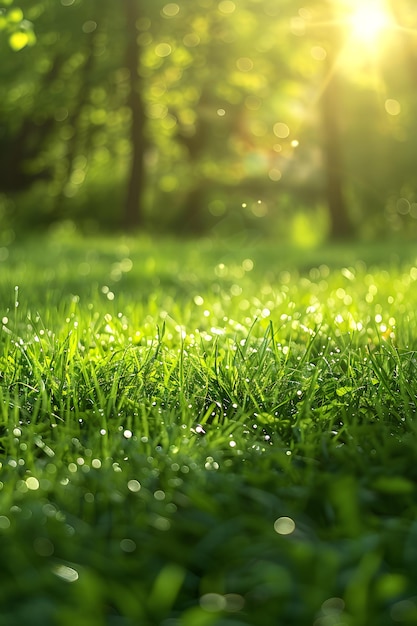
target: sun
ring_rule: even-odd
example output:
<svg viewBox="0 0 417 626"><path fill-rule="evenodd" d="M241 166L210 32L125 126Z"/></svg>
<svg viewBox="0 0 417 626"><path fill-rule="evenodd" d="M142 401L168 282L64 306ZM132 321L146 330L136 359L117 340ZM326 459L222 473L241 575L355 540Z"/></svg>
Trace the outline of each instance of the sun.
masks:
<svg viewBox="0 0 417 626"><path fill-rule="evenodd" d="M388 12L381 1L375 0L370 2L365 0L363 4L355 9L350 17L351 35L353 39L364 44L371 45L375 44L381 37L388 28L392 27L392 20Z"/></svg>

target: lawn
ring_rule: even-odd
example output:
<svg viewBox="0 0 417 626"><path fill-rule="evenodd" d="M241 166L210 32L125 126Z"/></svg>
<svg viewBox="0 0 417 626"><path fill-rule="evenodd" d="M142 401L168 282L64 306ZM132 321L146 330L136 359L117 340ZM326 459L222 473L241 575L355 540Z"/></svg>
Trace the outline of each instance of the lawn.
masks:
<svg viewBox="0 0 417 626"><path fill-rule="evenodd" d="M0 547L1 553L0 626L270 626L380 626L417 624L417 445L416 440L417 252L410 247L390 245L293 250L282 245L244 240L181 242L172 240L83 238L64 228L43 239L0 244Z"/></svg>

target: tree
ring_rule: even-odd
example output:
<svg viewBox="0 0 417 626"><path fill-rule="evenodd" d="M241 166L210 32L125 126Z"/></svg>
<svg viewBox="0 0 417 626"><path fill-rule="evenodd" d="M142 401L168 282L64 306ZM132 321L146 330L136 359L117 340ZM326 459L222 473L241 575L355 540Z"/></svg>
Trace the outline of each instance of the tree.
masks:
<svg viewBox="0 0 417 626"><path fill-rule="evenodd" d="M0 203L18 193L29 200L16 205L23 221L40 223L69 218L81 223L96 221L109 228L168 228L202 234L229 215L250 226L264 223L264 231L272 231L279 222L281 233L297 211L328 211L331 237L340 238L352 234L351 216L356 217L355 225L378 220L386 202L414 183L412 141L407 139L416 130L412 115L388 116L370 85L366 54L357 69L359 54L345 57L348 25L339 3L316 1L301 10L295 0L276 3L265 0L170 2L166 0L62 0L19 0L26 19L36 26L37 46L12 52L5 37L0 43L3 96L0 102ZM383 70L388 85L412 99L402 72L385 62ZM389 167L384 155L397 142L397 158ZM360 144L366 134L366 152Z"/></svg>
<svg viewBox="0 0 417 626"><path fill-rule="evenodd" d="M129 229L143 226L144 221L143 208L143 198L145 182L145 163L144 163L146 148L145 135L146 117L143 99L143 82L138 70L142 51L138 42L138 32L136 26L140 18L139 4L138 0L123 0L126 22L126 66L129 72L129 93L127 101L131 115L131 124L130 139L132 156L127 184L127 195L125 203L124 222L125 228Z"/></svg>
<svg viewBox="0 0 417 626"><path fill-rule="evenodd" d="M343 41L343 35L337 31L326 38L330 41L326 51L325 66L326 70L324 79L325 83L322 95L319 101L320 105L322 122L322 147L324 160L326 185L325 192L330 221L330 238L336 240L349 238L353 233L345 193L345 180L346 172L342 147L343 143L341 120L343 108L341 94L341 79L337 67L338 59Z"/></svg>

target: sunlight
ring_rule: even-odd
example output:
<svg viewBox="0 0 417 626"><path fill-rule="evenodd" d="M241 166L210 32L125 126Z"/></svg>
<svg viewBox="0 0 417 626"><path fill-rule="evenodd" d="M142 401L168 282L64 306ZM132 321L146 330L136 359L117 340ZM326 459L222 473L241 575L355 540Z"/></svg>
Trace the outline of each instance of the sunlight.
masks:
<svg viewBox="0 0 417 626"><path fill-rule="evenodd" d="M375 44L387 28L392 27L392 21L381 0L376 0L365 5L360 6L355 10L350 19L352 30L352 37L361 42L370 45Z"/></svg>

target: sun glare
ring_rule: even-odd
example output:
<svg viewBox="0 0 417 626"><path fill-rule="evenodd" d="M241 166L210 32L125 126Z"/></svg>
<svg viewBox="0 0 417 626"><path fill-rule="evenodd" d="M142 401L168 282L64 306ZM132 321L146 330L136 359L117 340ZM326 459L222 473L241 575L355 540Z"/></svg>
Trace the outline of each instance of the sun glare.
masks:
<svg viewBox="0 0 417 626"><path fill-rule="evenodd" d="M358 7L351 17L352 34L353 38L366 44L372 45L379 39L385 30L391 26L391 18L381 2L374 1Z"/></svg>

